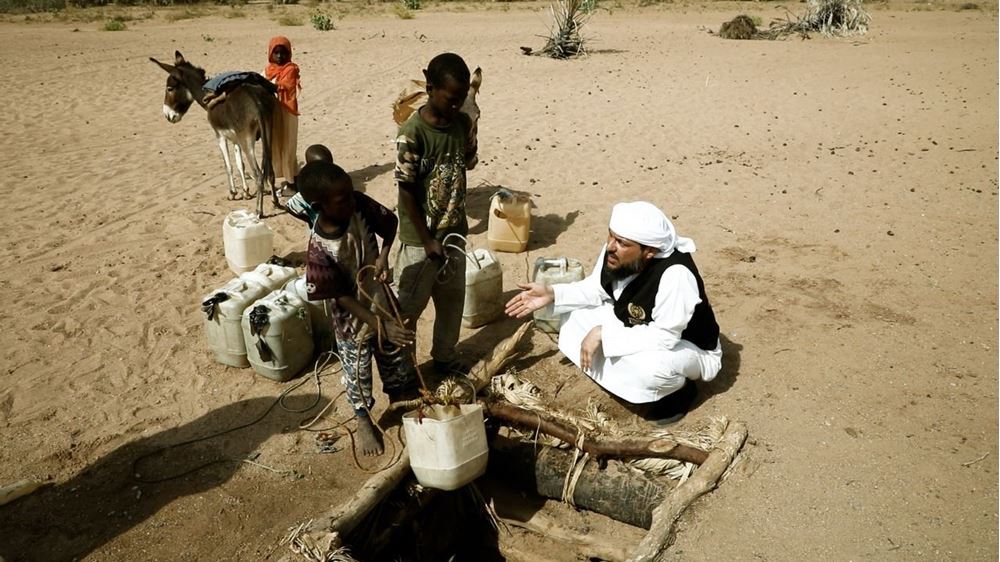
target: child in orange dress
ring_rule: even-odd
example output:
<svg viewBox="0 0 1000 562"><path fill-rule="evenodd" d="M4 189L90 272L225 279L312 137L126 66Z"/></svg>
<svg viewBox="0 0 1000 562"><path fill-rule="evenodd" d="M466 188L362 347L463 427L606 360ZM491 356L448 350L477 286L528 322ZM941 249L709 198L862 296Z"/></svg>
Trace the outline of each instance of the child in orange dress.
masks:
<svg viewBox="0 0 1000 562"><path fill-rule="evenodd" d="M297 93L301 89L299 68L292 60L292 51L289 39L283 36L277 36L270 40L268 48L268 64L265 70L265 77L276 85L279 105L276 109L273 121L272 160L276 177L282 177L286 181L281 185L294 184L294 179L299 171L297 157L298 108Z"/></svg>

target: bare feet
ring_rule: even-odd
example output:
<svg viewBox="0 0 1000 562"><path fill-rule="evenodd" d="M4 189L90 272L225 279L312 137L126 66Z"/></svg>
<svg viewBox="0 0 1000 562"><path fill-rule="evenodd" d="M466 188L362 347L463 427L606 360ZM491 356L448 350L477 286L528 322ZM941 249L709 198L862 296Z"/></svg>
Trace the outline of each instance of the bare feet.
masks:
<svg viewBox="0 0 1000 562"><path fill-rule="evenodd" d="M384 452L383 443L381 438L371 420L367 415L357 415L356 417L358 424L357 434L359 447L364 456L379 456Z"/></svg>

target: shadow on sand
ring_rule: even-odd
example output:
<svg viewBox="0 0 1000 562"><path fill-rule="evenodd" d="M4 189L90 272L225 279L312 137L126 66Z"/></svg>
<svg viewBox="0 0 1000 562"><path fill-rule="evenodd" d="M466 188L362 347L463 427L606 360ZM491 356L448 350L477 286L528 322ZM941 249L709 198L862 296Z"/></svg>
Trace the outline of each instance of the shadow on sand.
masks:
<svg viewBox="0 0 1000 562"><path fill-rule="evenodd" d="M580 215L579 211L573 211L564 216L553 214L540 215L533 213L531 219L531 231L527 249L529 252L549 247L555 243L559 235L568 230ZM467 213L470 220L469 235L486 233L488 229L490 202L493 195L504 186L495 185L484 182L467 191L466 203Z"/></svg>
<svg viewBox="0 0 1000 562"><path fill-rule="evenodd" d="M111 540L147 519L178 498L207 491L229 481L248 457L269 438L297 424L302 415L274 407L275 398L261 398L244 400L213 410L190 422L125 444L103 456L66 481L39 491L0 508L0 555L11 561L40 561L82 559ZM213 434L250 422L271 410L256 424L212 439L165 451L142 459L135 469L144 481L165 480L157 483L141 483L133 478L133 462L170 445ZM289 396L284 402L287 409L307 409L313 401L313 396ZM180 477L171 478L206 464L210 465Z"/></svg>
<svg viewBox="0 0 1000 562"><path fill-rule="evenodd" d="M383 164L374 164L361 169L350 172L349 174L352 179L354 190L363 193L366 191L368 183L383 174L394 169L395 163L390 162ZM395 203L388 202L380 202L391 209Z"/></svg>

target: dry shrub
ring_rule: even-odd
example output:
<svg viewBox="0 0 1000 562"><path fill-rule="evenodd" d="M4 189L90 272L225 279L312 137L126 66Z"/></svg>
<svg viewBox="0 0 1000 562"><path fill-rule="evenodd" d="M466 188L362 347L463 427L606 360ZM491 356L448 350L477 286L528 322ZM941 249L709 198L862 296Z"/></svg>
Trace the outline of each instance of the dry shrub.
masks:
<svg viewBox="0 0 1000 562"><path fill-rule="evenodd" d="M751 18L745 15L738 15L730 21L723 23L719 32L719 36L725 39L746 40L753 39L757 32L756 26Z"/></svg>
<svg viewBox="0 0 1000 562"><path fill-rule="evenodd" d="M105 31L123 31L127 29L126 24L121 20L117 19L113 19L106 22L105 23L102 29Z"/></svg>

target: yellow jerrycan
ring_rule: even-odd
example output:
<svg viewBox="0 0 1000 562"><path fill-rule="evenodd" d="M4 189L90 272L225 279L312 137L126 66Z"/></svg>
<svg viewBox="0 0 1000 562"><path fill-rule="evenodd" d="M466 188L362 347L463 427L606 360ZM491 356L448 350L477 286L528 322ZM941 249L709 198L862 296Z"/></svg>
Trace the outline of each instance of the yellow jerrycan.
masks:
<svg viewBox="0 0 1000 562"><path fill-rule="evenodd" d="M531 213L530 215L531 201L529 194L501 188L492 196L489 214L487 243L490 249L494 251L515 253L524 252L527 248L530 233Z"/></svg>

